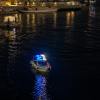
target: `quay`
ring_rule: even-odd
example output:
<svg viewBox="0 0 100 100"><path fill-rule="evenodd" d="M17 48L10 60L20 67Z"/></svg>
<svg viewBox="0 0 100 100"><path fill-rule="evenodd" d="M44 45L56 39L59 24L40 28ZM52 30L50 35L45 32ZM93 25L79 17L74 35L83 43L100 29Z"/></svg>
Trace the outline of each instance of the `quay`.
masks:
<svg viewBox="0 0 100 100"><path fill-rule="evenodd" d="M12 5L11 4L7 5L1 5L0 8L0 15L5 14L11 14L19 12L47 12L62 11L79 10L81 9L82 5L80 2L73 1L67 2L63 1L65 2L44 2L38 1L40 2L34 2L30 4L29 3L25 4L23 3Z"/></svg>

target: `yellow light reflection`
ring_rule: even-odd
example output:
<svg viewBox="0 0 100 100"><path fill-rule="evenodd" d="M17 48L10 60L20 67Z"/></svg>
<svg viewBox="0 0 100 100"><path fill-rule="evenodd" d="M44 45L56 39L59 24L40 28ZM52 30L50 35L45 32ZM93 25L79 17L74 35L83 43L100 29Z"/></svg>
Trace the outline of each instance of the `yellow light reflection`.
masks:
<svg viewBox="0 0 100 100"><path fill-rule="evenodd" d="M74 18L75 14L75 12L73 10L71 13L71 17Z"/></svg>
<svg viewBox="0 0 100 100"><path fill-rule="evenodd" d="M33 14L32 18L33 16L32 21L33 25L35 26L35 14Z"/></svg>
<svg viewBox="0 0 100 100"><path fill-rule="evenodd" d="M29 14L27 14L27 24L29 24L29 18L30 18Z"/></svg>
<svg viewBox="0 0 100 100"><path fill-rule="evenodd" d="M15 14L15 22L18 22L18 14Z"/></svg>
<svg viewBox="0 0 100 100"><path fill-rule="evenodd" d="M54 13L53 17L54 16L53 18L54 22L54 27L56 27L57 21L57 13Z"/></svg>
<svg viewBox="0 0 100 100"><path fill-rule="evenodd" d="M75 12L73 11L71 12L67 12L66 15L67 20L66 18L67 21L66 23L68 26L72 26L74 20L75 14Z"/></svg>
<svg viewBox="0 0 100 100"><path fill-rule="evenodd" d="M5 37L6 37L10 40L15 40L16 36L16 29L14 27L13 30L8 32L5 32Z"/></svg>
<svg viewBox="0 0 100 100"><path fill-rule="evenodd" d="M15 21L15 17L13 16L5 16L4 18L4 22L7 22L9 18L10 23L11 22Z"/></svg>
<svg viewBox="0 0 100 100"><path fill-rule="evenodd" d="M67 19L67 25L70 25L70 13L69 11L66 15Z"/></svg>

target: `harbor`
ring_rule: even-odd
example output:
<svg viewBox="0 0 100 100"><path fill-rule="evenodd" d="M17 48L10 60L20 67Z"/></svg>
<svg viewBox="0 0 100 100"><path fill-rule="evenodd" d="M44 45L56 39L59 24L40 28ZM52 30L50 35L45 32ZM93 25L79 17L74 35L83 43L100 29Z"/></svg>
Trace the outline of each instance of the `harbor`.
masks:
<svg viewBox="0 0 100 100"><path fill-rule="evenodd" d="M41 2L34 2L30 4L24 4L24 3L13 5L10 4L6 6L4 5L1 6L0 10L0 14L12 14L18 12L16 11L23 12L27 12L25 13L30 12L34 12L32 13L37 12L52 12L59 11L70 10L68 11L73 10L80 10L82 5L81 3L75 1L67 2L43 2L39 1Z"/></svg>

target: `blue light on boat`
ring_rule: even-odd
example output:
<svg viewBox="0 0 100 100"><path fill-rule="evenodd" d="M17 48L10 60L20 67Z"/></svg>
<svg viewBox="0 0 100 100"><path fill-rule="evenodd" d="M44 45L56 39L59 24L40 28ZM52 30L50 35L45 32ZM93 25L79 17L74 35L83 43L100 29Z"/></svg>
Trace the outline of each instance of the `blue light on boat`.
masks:
<svg viewBox="0 0 100 100"><path fill-rule="evenodd" d="M44 54L39 54L34 56L34 60L39 61L46 61L47 60Z"/></svg>

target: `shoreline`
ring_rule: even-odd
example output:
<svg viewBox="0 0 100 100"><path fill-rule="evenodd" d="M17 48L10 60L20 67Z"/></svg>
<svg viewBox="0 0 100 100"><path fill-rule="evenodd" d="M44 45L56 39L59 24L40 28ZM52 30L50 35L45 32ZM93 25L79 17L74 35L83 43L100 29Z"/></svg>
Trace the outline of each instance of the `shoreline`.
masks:
<svg viewBox="0 0 100 100"><path fill-rule="evenodd" d="M24 6L20 5L16 6L1 6L0 8L1 12L0 10L0 15L2 15L2 13L5 14L10 14L18 12L16 11L21 12L47 12L62 11L76 11L81 9L82 8L82 4L81 4L78 2L77 2L74 4L70 4L70 5L66 3L68 2L55 2L57 3L53 2L40 2L34 6L33 5L31 6Z"/></svg>

